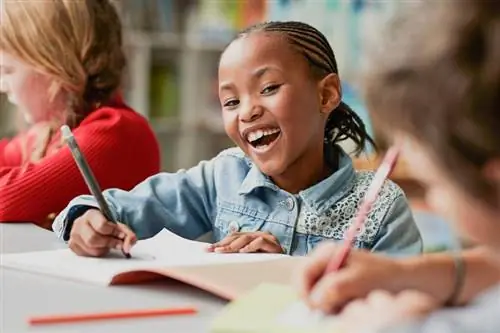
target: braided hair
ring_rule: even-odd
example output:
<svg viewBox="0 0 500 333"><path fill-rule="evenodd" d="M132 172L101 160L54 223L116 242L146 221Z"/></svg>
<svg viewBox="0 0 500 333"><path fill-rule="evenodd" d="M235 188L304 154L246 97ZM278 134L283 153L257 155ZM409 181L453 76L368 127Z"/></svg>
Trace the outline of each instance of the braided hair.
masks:
<svg viewBox="0 0 500 333"><path fill-rule="evenodd" d="M335 55L329 43L324 35L315 28L305 23L296 21L273 21L257 24L249 27L241 31L236 38L241 38L253 33L259 32L274 33L282 34L294 49L300 53L307 61L311 69L313 75L318 78L322 78L331 73L338 74L338 70ZM367 132L365 125L359 116L344 102L340 102L334 111L330 113L325 126L325 143L331 144L336 149L337 143L350 138L354 143L356 147L355 154L359 154L363 152L368 141L376 150L376 146L373 140Z"/></svg>

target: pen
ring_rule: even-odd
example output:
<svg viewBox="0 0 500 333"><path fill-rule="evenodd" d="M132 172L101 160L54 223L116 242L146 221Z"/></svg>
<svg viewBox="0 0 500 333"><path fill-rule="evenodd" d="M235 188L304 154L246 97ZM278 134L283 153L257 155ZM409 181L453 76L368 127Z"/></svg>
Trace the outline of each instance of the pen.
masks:
<svg viewBox="0 0 500 333"><path fill-rule="evenodd" d="M94 175L82 153L70 129L66 124L61 127L61 131L63 139L67 144L78 167L83 177L85 182L89 189L91 193L97 201L99 208L102 213L107 220L112 222L117 223L112 214L106 202L99 185ZM127 258L131 257L129 253L125 253L122 249L122 251Z"/></svg>
<svg viewBox="0 0 500 333"><path fill-rule="evenodd" d="M28 319L29 325L57 324L61 323L80 322L96 320L115 319L135 318L146 317L170 315L184 315L197 313L197 309L192 307L179 307L181 308L149 309L128 310L96 313L73 314L45 316L33 317Z"/></svg>
<svg viewBox="0 0 500 333"><path fill-rule="evenodd" d="M325 274L339 270L345 263L347 259L358 233L362 227L371 209L373 204L376 200L381 189L385 181L392 171L399 157L399 147L393 145L387 152L381 164L376 172L372 182L369 187L363 200L353 223L348 230L342 247L338 255L332 257L325 270Z"/></svg>

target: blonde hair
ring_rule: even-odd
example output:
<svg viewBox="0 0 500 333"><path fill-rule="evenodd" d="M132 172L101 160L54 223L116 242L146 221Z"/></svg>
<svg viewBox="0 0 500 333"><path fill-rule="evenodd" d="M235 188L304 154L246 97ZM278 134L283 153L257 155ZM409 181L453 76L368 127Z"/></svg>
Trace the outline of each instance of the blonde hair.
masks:
<svg viewBox="0 0 500 333"><path fill-rule="evenodd" d="M51 100L63 90L68 96L68 106L63 117L63 122L74 127L90 112L100 104L109 101L119 87L125 63L125 58L122 48L122 35L120 19L112 3L108 0L48 0L44 1L2 0L0 32L0 49L20 59L41 73L50 77L53 83L48 90ZM39 156L31 156L30 160L42 158L47 147L33 147ZM46 132L40 134L36 141L42 145L51 141L42 138L48 136Z"/></svg>

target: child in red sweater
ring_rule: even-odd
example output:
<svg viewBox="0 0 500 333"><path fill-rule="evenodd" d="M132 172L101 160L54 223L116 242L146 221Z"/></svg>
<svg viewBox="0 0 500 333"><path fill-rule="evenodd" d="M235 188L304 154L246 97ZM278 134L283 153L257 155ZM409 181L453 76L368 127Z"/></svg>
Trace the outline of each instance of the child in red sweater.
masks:
<svg viewBox="0 0 500 333"><path fill-rule="evenodd" d="M0 222L32 222L45 227L50 226L52 218L74 197L89 192L68 149L63 146L58 128L65 123L70 126L97 179L103 188L118 187L124 189L130 189L146 178L159 172L160 159L158 143L147 121L124 104L118 91L125 62L122 46L121 25L115 9L109 1L88 0L34 1L18 1L2 2L0 13L0 89L25 117L29 128L12 139L0 139Z"/></svg>

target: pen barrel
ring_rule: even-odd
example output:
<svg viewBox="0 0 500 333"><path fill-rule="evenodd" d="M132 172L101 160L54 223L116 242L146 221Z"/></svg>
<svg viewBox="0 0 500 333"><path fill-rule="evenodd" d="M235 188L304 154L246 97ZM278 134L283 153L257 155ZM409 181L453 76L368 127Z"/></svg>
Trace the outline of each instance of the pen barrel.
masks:
<svg viewBox="0 0 500 333"><path fill-rule="evenodd" d="M337 271L344 266L358 234L360 233L365 221L383 186L385 181L389 176L393 169L398 159L400 150L400 146L393 146L388 151L376 173L373 180L368 189L352 224L345 234L345 237L343 245L337 255L332 257L328 263L324 273L325 274Z"/></svg>
<svg viewBox="0 0 500 333"><path fill-rule="evenodd" d="M91 193L97 201L100 210L105 217L109 221L116 222L106 202L99 185L89 165L86 160L82 154L80 149L74 137L70 137L66 139L66 140L73 156L85 182Z"/></svg>

